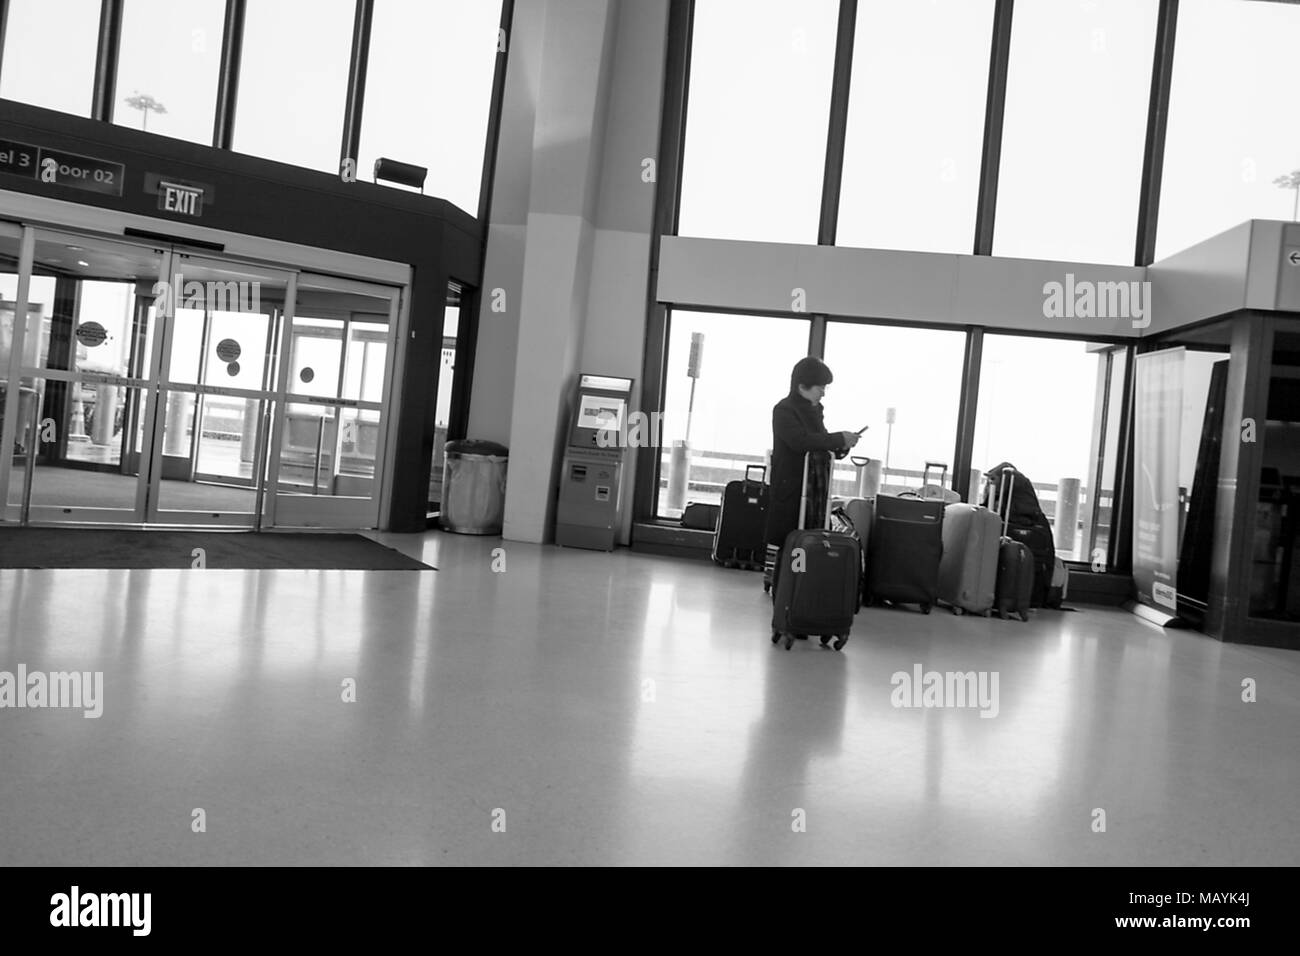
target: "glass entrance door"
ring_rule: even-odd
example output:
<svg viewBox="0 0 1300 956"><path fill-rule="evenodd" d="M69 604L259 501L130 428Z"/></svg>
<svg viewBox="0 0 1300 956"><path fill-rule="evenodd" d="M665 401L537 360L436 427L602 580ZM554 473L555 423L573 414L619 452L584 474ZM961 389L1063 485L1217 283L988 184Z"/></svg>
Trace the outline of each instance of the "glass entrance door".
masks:
<svg viewBox="0 0 1300 956"><path fill-rule="evenodd" d="M280 366L280 402L273 429L268 481L273 490L270 513L276 526L351 528L378 527L386 443L388 383L392 381L400 293L393 288L302 273L298 278L292 317L284 323L280 353L288 358Z"/></svg>
<svg viewBox="0 0 1300 956"><path fill-rule="evenodd" d="M146 349L154 314L152 289L165 267L167 252L158 249L29 228L23 239L24 261L3 319L5 344L0 359L8 362L7 381L15 383L16 405L6 411L4 431L12 440L8 469L0 467L0 487L8 486L3 505L6 521L98 523L133 523L141 520L141 423L145 420L152 390ZM24 315L17 315L18 298L25 299ZM26 290L21 296L18 287L26 277Z"/></svg>
<svg viewBox="0 0 1300 956"><path fill-rule="evenodd" d="M0 503L5 521L18 523L161 524L184 526L378 528L387 476L385 466L401 289L158 247L0 223L0 449Z"/></svg>
<svg viewBox="0 0 1300 956"><path fill-rule="evenodd" d="M165 306L164 336L155 356L154 380L158 383L153 417L151 480L147 495L146 521L182 525L211 524L250 527L261 526L269 413L276 401L275 379L279 333L293 281L293 274L174 252L167 282L161 287L160 304Z"/></svg>

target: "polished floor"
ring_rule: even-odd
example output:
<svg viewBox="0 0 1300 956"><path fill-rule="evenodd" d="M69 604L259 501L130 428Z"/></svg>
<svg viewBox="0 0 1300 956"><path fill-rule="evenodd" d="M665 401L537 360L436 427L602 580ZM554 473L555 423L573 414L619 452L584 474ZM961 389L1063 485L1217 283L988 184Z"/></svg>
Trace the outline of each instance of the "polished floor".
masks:
<svg viewBox="0 0 1300 956"><path fill-rule="evenodd" d="M104 714L93 720L74 710L0 709L0 864L1300 864L1300 746L1300 653L1218 643L1191 632L1164 632L1115 609L1038 613L1028 624L881 609L864 611L843 654L800 643L789 653L768 643L769 607L753 574L620 551L612 556L451 535L376 536L440 571L0 571L0 669L103 671ZM894 708L891 674L924 670L998 673L998 715L988 719L972 708ZM1257 680L1257 702L1242 702L1243 679ZM346 680L355 681L355 703L342 701ZM195 809L202 809L206 831L192 832Z"/></svg>

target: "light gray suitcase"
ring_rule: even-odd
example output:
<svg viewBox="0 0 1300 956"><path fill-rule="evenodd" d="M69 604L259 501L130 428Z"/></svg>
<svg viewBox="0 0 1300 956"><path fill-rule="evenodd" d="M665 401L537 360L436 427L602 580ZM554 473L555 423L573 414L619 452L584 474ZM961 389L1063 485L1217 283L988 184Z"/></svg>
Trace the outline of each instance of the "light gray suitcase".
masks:
<svg viewBox="0 0 1300 956"><path fill-rule="evenodd" d="M989 616L995 602L999 547L1003 524L995 513L983 507L962 503L946 505L942 524L943 552L940 567L938 596L940 601L950 606L955 614L968 613Z"/></svg>

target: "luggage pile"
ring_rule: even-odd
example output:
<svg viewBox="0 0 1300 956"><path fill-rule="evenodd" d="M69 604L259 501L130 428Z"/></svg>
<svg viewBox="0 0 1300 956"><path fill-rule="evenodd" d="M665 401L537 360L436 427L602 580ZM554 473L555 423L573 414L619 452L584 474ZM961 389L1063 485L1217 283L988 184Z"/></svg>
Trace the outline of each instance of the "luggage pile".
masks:
<svg viewBox="0 0 1300 956"><path fill-rule="evenodd" d="M873 604L917 605L927 615L936 603L949 606L955 614L1028 618L1031 607L1059 607L1069 587L1065 564L1056 557L1051 530L1028 479L1007 462L992 470L981 506L946 500L947 496L879 495L873 499L851 498L827 507L826 528L791 532L778 556L768 556L769 575L777 563L772 641L790 648L797 637L820 633L823 646L833 639L837 650L845 645L857 607ZM804 524L809 494L806 461L799 524ZM805 561L799 572L790 572L796 553Z"/></svg>

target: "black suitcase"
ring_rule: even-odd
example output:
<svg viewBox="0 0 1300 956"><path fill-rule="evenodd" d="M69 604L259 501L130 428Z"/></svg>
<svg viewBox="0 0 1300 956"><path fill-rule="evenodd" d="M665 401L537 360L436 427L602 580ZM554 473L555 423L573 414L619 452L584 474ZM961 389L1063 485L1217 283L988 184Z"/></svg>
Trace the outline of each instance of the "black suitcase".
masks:
<svg viewBox="0 0 1300 956"><path fill-rule="evenodd" d="M995 609L1001 619L1013 614L1019 615L1022 621L1027 621L1035 578L1034 558L1028 547L1008 535L1011 508L1010 499L1005 493L1007 482L1014 476L1013 472L1003 472L1003 487L998 499L1006 513L1003 518L1004 527L999 546L998 565L995 587Z"/></svg>
<svg viewBox="0 0 1300 956"><path fill-rule="evenodd" d="M1032 608L1046 605L1049 590L1054 572L1056 558L1053 533L1049 524L1044 520L1028 525L1018 525L1013 522L1008 525L1007 537L1026 546L1032 556L1034 572L1030 599Z"/></svg>
<svg viewBox="0 0 1300 956"><path fill-rule="evenodd" d="M725 487L721 507L721 513L714 539L712 557L715 562L724 566L749 570L763 570L765 559L765 527L769 490L765 482L766 468L760 465L751 465L746 468L746 479L729 482ZM757 480L751 479L751 471L759 471Z"/></svg>
<svg viewBox="0 0 1300 956"><path fill-rule="evenodd" d="M882 602L919 604L923 613L929 614L937 599L942 548L943 501L880 494L876 499L874 521L867 564L867 596L871 603Z"/></svg>
<svg viewBox="0 0 1300 956"><path fill-rule="evenodd" d="M859 603L862 558L858 541L854 536L825 529L814 530L799 528L787 535L779 560L783 562L776 584L772 629L772 644L784 641L785 649L791 649L797 635L819 634L823 648L833 641L834 650L841 650L847 642ZM800 526L804 521L807 503L808 462L806 457L800 511ZM825 521L830 524L829 483Z"/></svg>

